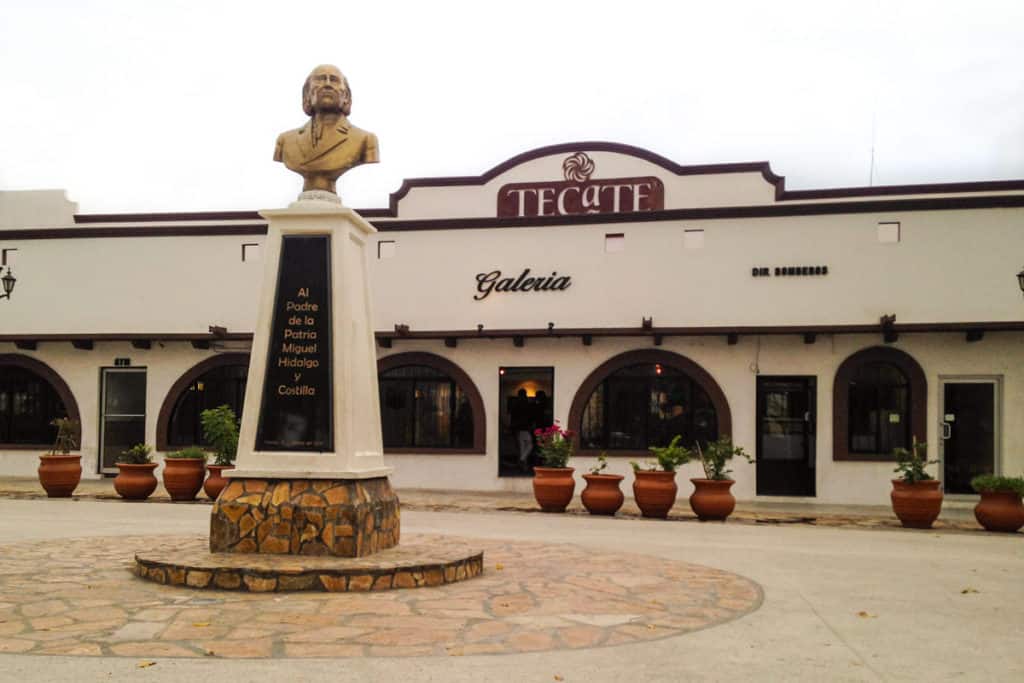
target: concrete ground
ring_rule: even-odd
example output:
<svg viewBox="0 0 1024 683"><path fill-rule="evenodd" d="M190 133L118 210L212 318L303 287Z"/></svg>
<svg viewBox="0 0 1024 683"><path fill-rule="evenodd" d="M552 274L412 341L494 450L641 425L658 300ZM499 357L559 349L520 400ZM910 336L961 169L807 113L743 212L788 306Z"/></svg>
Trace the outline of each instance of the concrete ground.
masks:
<svg viewBox="0 0 1024 683"><path fill-rule="evenodd" d="M599 648L510 655L386 658L248 660L0 655L0 681L102 680L199 681L249 680L584 681L655 680L1023 680L1024 676L1024 536L795 525L669 523L636 519L599 519L586 516L526 514L519 512L446 512L404 510L403 533L442 533L471 538L573 544L609 552L635 553L721 568L756 581L765 592L762 607L745 617L701 631L656 641ZM210 508L202 505L136 504L90 500L69 501L0 499L0 545L45 539L130 535L205 534Z"/></svg>

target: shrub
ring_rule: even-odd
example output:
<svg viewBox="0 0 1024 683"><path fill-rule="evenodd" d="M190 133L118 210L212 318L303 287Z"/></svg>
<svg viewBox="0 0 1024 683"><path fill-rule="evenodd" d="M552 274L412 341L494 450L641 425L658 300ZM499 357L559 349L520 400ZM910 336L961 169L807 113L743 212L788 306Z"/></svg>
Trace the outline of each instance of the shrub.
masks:
<svg viewBox="0 0 1024 683"><path fill-rule="evenodd" d="M536 429L534 433L542 460L547 467L560 468L566 467L569 459L572 455L573 449L572 438L575 432L561 429L557 420L547 429Z"/></svg>
<svg viewBox="0 0 1024 683"><path fill-rule="evenodd" d="M729 480L732 470L726 468L728 461L735 457L742 457L752 464L754 460L740 447L734 446L729 436L722 436L717 441L709 442L703 450L698 442L696 448L700 459L707 479L714 480Z"/></svg>
<svg viewBox="0 0 1024 683"><path fill-rule="evenodd" d="M230 406L222 405L215 408L202 411L200 416L205 440L214 452L216 465L228 466L233 464L236 457L239 437L237 418Z"/></svg>
<svg viewBox="0 0 1024 683"><path fill-rule="evenodd" d="M168 453L165 457L165 459L201 459L205 461L209 453L198 447L194 446L191 446L179 451Z"/></svg>
<svg viewBox="0 0 1024 683"><path fill-rule="evenodd" d="M77 436L80 424L79 421L66 417L53 419L50 423L51 425L57 428L57 432L54 444L49 455L68 455L70 452L78 447Z"/></svg>
<svg viewBox="0 0 1024 683"><path fill-rule="evenodd" d="M916 436L913 435L911 449L897 448L892 451L897 461L897 466L893 471L900 474L904 482L909 483L932 480L932 476L924 470L926 466L936 464L938 460L930 461L926 460L927 444L916 440Z"/></svg>
<svg viewBox="0 0 1024 683"><path fill-rule="evenodd" d="M152 448L145 444L137 444L122 452L117 458L117 463L128 464L145 464L153 462L150 455Z"/></svg>
<svg viewBox="0 0 1024 683"><path fill-rule="evenodd" d="M1014 493L1019 497L1024 497L1024 477L1010 477L988 474L976 476L970 482L972 488L978 493L997 492L1010 492Z"/></svg>

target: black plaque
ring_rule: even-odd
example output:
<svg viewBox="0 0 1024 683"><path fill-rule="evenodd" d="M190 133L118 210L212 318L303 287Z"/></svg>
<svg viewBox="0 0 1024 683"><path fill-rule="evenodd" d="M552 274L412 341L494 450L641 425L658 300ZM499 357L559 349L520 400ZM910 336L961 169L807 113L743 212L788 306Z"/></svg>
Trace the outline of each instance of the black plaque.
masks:
<svg viewBox="0 0 1024 683"><path fill-rule="evenodd" d="M273 316L256 441L256 451L284 451L333 452L333 407L331 362L330 239L329 235L283 236L274 301Z"/></svg>

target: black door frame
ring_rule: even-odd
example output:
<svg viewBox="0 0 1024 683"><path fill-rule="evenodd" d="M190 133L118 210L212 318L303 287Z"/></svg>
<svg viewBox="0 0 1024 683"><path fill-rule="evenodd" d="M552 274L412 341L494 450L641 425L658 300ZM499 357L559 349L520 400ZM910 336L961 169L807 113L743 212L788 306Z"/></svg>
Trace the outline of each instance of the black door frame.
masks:
<svg viewBox="0 0 1024 683"><path fill-rule="evenodd" d="M511 370L516 371L532 371L550 373L551 390L549 398L549 406L554 417L555 371L555 365L501 365L498 370L498 409L497 413L498 423L497 474L499 478L532 477L532 467L527 471L502 473L502 440L505 428L501 421L501 417L503 413L504 398L502 387L505 380L505 371ZM568 425L562 425L562 429L568 429Z"/></svg>
<svg viewBox="0 0 1024 683"><path fill-rule="evenodd" d="M1002 474L1002 444L1003 380L1003 375L940 375L938 393L938 438L939 478L945 493L946 441L944 437L947 411L945 389L948 384L990 384L993 389L993 442L992 465L993 474ZM976 497L971 493L946 492L951 496L963 496L969 499Z"/></svg>
<svg viewBox="0 0 1024 683"><path fill-rule="evenodd" d="M758 375L756 379L755 402L755 456L758 460L755 490L757 496L784 496L813 498L817 496L817 486L816 482L817 468L817 380L817 375ZM762 450L763 418L765 404L764 387L767 382L798 382L804 385L804 390L809 393L808 406L809 420L804 423L808 426L805 433L805 465L808 472L808 493L762 493L761 488L761 465L759 461Z"/></svg>

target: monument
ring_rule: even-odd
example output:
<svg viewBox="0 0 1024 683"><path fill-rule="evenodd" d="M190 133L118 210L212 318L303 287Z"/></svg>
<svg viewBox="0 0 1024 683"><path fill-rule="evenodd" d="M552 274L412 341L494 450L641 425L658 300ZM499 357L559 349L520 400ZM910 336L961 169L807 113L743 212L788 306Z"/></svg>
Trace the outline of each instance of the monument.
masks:
<svg viewBox="0 0 1024 683"><path fill-rule="evenodd" d="M303 590L343 591L434 586L479 575L483 567L482 552L443 542L399 545L401 507L387 477L393 469L384 465L374 332L368 282L366 246L376 229L343 204L334 189L338 177L356 165L378 162L377 137L348 123L353 98L345 76L335 66L320 65L309 74L302 88L302 105L309 119L302 127L279 135L273 158L304 178L303 191L288 208L260 212L268 221L262 290L260 294L235 469L224 472L231 480L215 501L212 511L208 553L179 552L173 547L136 555L136 574L157 582L194 587L260 591Z"/></svg>

